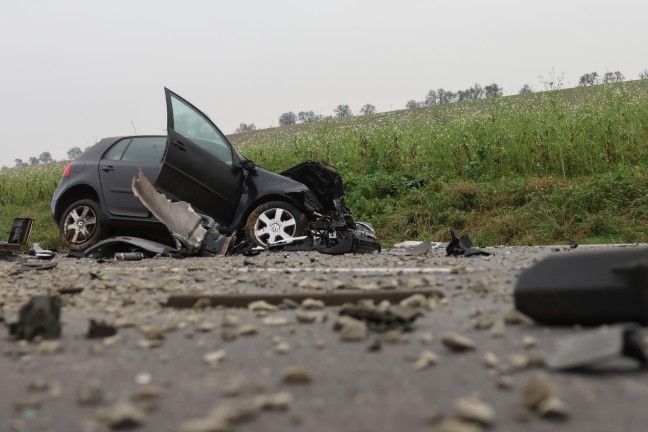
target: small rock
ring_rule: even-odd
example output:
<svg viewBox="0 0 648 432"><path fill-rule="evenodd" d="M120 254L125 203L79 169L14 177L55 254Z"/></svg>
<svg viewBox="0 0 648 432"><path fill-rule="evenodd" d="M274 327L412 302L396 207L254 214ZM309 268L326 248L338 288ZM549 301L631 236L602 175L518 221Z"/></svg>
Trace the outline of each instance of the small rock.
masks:
<svg viewBox="0 0 648 432"><path fill-rule="evenodd" d="M295 312L295 317L298 323L322 323L327 320L327 316L325 312L321 311L316 311L297 309Z"/></svg>
<svg viewBox="0 0 648 432"><path fill-rule="evenodd" d="M195 330L198 332L205 332L203 333L211 332L214 328L215 327L213 323L206 321L198 325Z"/></svg>
<svg viewBox="0 0 648 432"><path fill-rule="evenodd" d="M566 404L562 400L555 396L551 396L544 400L539 403L536 409L539 415L545 418L558 420L562 420L566 419L569 415L569 410Z"/></svg>
<svg viewBox="0 0 648 432"><path fill-rule="evenodd" d="M290 353L290 345L287 343L283 341L281 342L279 342L275 347L275 351L279 354L287 354L289 351Z"/></svg>
<svg viewBox="0 0 648 432"><path fill-rule="evenodd" d="M36 349L39 354L45 355L49 355L58 353L62 351L60 341L50 340L44 340L39 342Z"/></svg>
<svg viewBox="0 0 648 432"><path fill-rule="evenodd" d="M144 401L155 400L161 397L167 393L162 387L154 384L149 384L137 388L130 396L130 400L135 401Z"/></svg>
<svg viewBox="0 0 648 432"><path fill-rule="evenodd" d="M254 325L248 324L250 325L246 325L239 327L238 332L239 336L247 336L256 334L258 331L257 327Z"/></svg>
<svg viewBox="0 0 648 432"><path fill-rule="evenodd" d="M307 277L300 281L297 285L298 287L302 289L313 290L320 290L325 288L325 286L322 282L317 280L313 278L309 278Z"/></svg>
<svg viewBox="0 0 648 432"><path fill-rule="evenodd" d="M360 341L366 339L368 332L368 328L365 322L346 316L340 316L336 321L333 329L339 329L340 339L344 341Z"/></svg>
<svg viewBox="0 0 648 432"><path fill-rule="evenodd" d="M323 301L310 298L306 298L308 299L303 300L300 306L301 309L308 310L320 310L324 309L325 305Z"/></svg>
<svg viewBox="0 0 648 432"><path fill-rule="evenodd" d="M131 404L122 402L114 406L110 411L107 418L107 423L111 430L127 430L136 428L144 424L146 416L143 411L132 405Z"/></svg>
<svg viewBox="0 0 648 432"><path fill-rule="evenodd" d="M494 337L502 337L506 332L506 328L504 322L500 320L496 320L492 326L490 330L491 335Z"/></svg>
<svg viewBox="0 0 648 432"><path fill-rule="evenodd" d="M285 326L289 324L289 320L287 318L280 316L270 316L263 318L263 320L262 321L264 325L271 327L276 327Z"/></svg>
<svg viewBox="0 0 648 432"><path fill-rule="evenodd" d="M480 424L487 427L493 424L495 420L495 413L492 407L476 397L467 397L465 398L461 398L455 401L454 407L456 416L461 419Z"/></svg>
<svg viewBox="0 0 648 432"><path fill-rule="evenodd" d="M203 360L212 368L218 368L221 361L225 358L226 354L225 350L221 349L221 350L210 352L204 355Z"/></svg>
<svg viewBox="0 0 648 432"><path fill-rule="evenodd" d="M482 428L475 424L455 419L446 419L437 425L433 430L435 432L482 432Z"/></svg>
<svg viewBox="0 0 648 432"><path fill-rule="evenodd" d="M514 385L514 380L511 376L505 375L503 375L498 378L497 382L497 386L502 389L511 389Z"/></svg>
<svg viewBox="0 0 648 432"><path fill-rule="evenodd" d="M529 319L524 315L522 313L515 309L511 309L511 310L507 312L504 316L504 320L506 324L510 325L514 325L524 323L529 321Z"/></svg>
<svg viewBox="0 0 648 432"><path fill-rule="evenodd" d="M378 282L373 281L355 280L354 280L347 286L351 289L355 289L363 291L372 291L377 290L380 288L377 283Z"/></svg>
<svg viewBox="0 0 648 432"><path fill-rule="evenodd" d="M227 312L225 312L221 318L221 322L220 323L221 327L234 327L238 324L238 320L239 321L237 316L231 313Z"/></svg>
<svg viewBox="0 0 648 432"><path fill-rule="evenodd" d="M415 294L402 300L400 303L401 306L415 308L428 308L428 298L421 294Z"/></svg>
<svg viewBox="0 0 648 432"><path fill-rule="evenodd" d="M492 368L497 368L499 365L499 360L497 356L492 352L491 353L490 351L485 353L483 358L485 363L487 367Z"/></svg>
<svg viewBox="0 0 648 432"><path fill-rule="evenodd" d="M248 310L252 311L253 312L273 312L278 310L279 308L277 306L273 305L270 304L265 301L261 300L257 301L255 301L248 304Z"/></svg>
<svg viewBox="0 0 648 432"><path fill-rule="evenodd" d="M307 383L312 381L312 377L311 373L309 369L303 366L289 366L283 369L281 376L281 380L285 383L289 383L291 384L298 383Z"/></svg>
<svg viewBox="0 0 648 432"><path fill-rule="evenodd" d="M534 409L538 407L540 403L548 399L556 396L555 387L552 380L547 376L540 376L530 380L524 388L522 397L524 406L530 409Z"/></svg>
<svg viewBox="0 0 648 432"><path fill-rule="evenodd" d="M433 352L428 350L424 350L420 355L416 361L414 362L413 367L416 370L422 370L430 366L435 365L439 362L439 357Z"/></svg>
<svg viewBox="0 0 648 432"><path fill-rule="evenodd" d="M433 342L434 338L434 336L432 332L426 331L421 334L419 338L421 344L429 344Z"/></svg>
<svg viewBox="0 0 648 432"><path fill-rule="evenodd" d="M460 351L475 350L475 344L473 340L453 332L447 332L442 338L442 342L445 346L454 351Z"/></svg>
<svg viewBox="0 0 648 432"><path fill-rule="evenodd" d="M522 342L524 348L526 349L530 349L536 347L537 343L537 339L528 335L523 337Z"/></svg>

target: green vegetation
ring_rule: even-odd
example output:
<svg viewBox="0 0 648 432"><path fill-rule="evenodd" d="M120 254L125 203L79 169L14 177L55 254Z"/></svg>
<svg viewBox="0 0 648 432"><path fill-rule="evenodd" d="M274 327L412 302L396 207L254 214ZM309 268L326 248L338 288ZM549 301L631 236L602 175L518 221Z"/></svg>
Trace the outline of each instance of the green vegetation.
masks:
<svg viewBox="0 0 648 432"><path fill-rule="evenodd" d="M253 131L231 136L231 140L242 153L267 169L281 171L305 159L322 160L338 168L344 177L349 203L358 219L372 222L386 244L409 238L445 240L450 226L469 233L478 244L528 244L565 243L571 239L581 243L648 242L648 80L482 100ZM61 164L0 170L0 226L6 233L13 217L28 215L38 219L32 239L50 248L57 244L56 228L49 215L49 200L63 169Z"/></svg>

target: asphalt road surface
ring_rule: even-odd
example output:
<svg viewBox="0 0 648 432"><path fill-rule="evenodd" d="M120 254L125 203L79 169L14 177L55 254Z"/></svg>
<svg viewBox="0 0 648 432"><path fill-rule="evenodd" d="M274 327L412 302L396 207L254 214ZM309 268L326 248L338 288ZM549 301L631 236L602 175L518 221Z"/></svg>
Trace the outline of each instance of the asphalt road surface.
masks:
<svg viewBox="0 0 648 432"><path fill-rule="evenodd" d="M630 361L619 361L593 371L576 373L554 372L542 367L542 359L553 350L556 339L583 331L575 327L541 327L512 313L512 293L519 273L548 254L581 254L594 247L507 247L487 249L493 256L446 257L443 248L421 256L370 255L333 257L315 253L264 253L255 257L152 258L134 262L100 261L55 256L55 268L40 270L26 268L19 263L0 261L0 312L5 324L17 320L19 307L34 295L62 295L62 336L56 341L14 341L5 329L0 341L0 431L98 431L121 430L152 431L467 431L648 431L648 374ZM209 301L181 309L161 306L173 295L312 293L363 291L369 296L382 291L418 290L432 295L409 304L422 312L407 332L397 328L383 333L365 328L363 322L346 319L336 325L341 307L308 302L301 307L290 301L276 309L263 304L250 308L209 307ZM117 326L116 337L86 339L90 318ZM462 352L447 346L453 344L467 346Z"/></svg>

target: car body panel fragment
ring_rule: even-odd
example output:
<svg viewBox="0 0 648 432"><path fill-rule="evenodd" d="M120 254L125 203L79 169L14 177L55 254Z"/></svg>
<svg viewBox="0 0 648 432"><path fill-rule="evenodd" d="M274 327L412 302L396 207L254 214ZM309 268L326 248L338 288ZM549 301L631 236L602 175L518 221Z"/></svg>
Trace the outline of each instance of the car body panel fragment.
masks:
<svg viewBox="0 0 648 432"><path fill-rule="evenodd" d="M576 252L548 257L523 272L517 282L514 293L515 306L520 311L535 320L546 324L569 325L594 325L631 322L648 325L648 247L632 247L619 250L600 252Z"/></svg>
<svg viewBox="0 0 648 432"><path fill-rule="evenodd" d="M203 219L192 209L191 205L185 202L177 202L173 203L166 199L163 195L156 191L154 187L141 171L132 179L132 189L134 194L153 215L168 228L173 238L179 241L187 248L189 253L193 253L199 250L201 247L207 231L202 225Z"/></svg>
<svg viewBox="0 0 648 432"><path fill-rule="evenodd" d="M107 258L112 258L116 253L138 251L144 251L146 256L163 255L169 255L178 251L175 248L150 240L142 238L125 236L116 236L104 240L85 250L83 255L84 257Z"/></svg>
<svg viewBox="0 0 648 432"><path fill-rule="evenodd" d="M621 357L626 357L636 360L645 368L648 364L648 351L643 342L643 337L640 325L624 324L583 331L576 335L566 337L557 341L555 350L547 359L546 364L550 369L561 370L579 369L601 365Z"/></svg>

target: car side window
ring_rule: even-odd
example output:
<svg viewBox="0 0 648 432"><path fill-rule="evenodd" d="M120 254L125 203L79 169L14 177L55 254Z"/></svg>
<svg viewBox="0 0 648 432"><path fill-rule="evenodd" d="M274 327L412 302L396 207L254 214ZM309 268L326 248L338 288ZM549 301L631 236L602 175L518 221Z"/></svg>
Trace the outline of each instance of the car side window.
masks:
<svg viewBox="0 0 648 432"><path fill-rule="evenodd" d="M125 161L132 161L150 163L161 163L166 147L166 137L134 137L126 149L121 159Z"/></svg>
<svg viewBox="0 0 648 432"><path fill-rule="evenodd" d="M103 159L112 160L120 160L126 148L132 139L126 138L121 140L116 143L104 154Z"/></svg>
<svg viewBox="0 0 648 432"><path fill-rule="evenodd" d="M186 137L211 154L222 161L230 165L232 164L232 150L224 136L199 112L179 99L172 95L171 99L173 115L173 129L180 134Z"/></svg>

